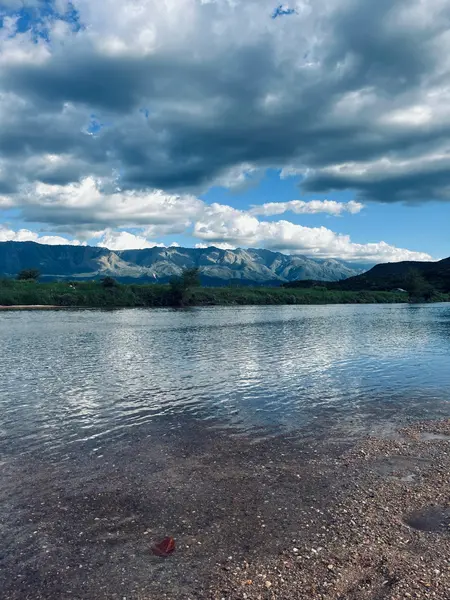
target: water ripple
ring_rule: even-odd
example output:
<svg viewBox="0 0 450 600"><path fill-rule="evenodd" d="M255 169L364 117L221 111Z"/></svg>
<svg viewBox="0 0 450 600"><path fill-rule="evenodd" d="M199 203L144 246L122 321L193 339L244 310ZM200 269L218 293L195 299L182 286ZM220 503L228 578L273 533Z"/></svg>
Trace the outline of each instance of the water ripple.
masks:
<svg viewBox="0 0 450 600"><path fill-rule="evenodd" d="M200 309L190 311L148 310L0 313L1 374L0 403L0 442L6 453L50 452L56 456L69 446L85 447L93 451L101 444L130 435L145 435L148 423L165 418L169 428L180 419L197 419L212 427L218 422L251 433L268 427L272 432L306 428L319 421L358 419L369 427L372 422L405 414L421 417L448 412L450 381L450 309L448 305L404 306L245 307Z"/></svg>

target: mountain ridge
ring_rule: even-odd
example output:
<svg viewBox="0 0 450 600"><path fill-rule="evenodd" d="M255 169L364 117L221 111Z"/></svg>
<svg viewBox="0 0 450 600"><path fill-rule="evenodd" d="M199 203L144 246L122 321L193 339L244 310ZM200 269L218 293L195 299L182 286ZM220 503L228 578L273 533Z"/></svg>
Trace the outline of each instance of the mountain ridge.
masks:
<svg viewBox="0 0 450 600"><path fill-rule="evenodd" d="M450 257L437 261L420 262L418 261L404 261L396 263L386 263L376 265L365 273L355 276L349 278L336 284L340 289L351 290L386 290L396 288L403 288L407 283L408 278L412 273L420 276L428 284L438 291L446 293L450 292Z"/></svg>
<svg viewBox="0 0 450 600"><path fill-rule="evenodd" d="M264 249L244 249L224 250L213 246L206 248L160 247L156 246L148 249L115 251L104 248L91 246L47 245L34 242L0 242L0 273L8 277L15 277L20 270L28 268L38 268L45 279L97 279L108 275L118 279L136 282L150 280L163 282L179 274L186 268L198 267L204 283L234 281L247 284L282 283L295 280L314 279L321 281L339 281L363 272L362 267L354 267L337 259L315 259L299 255L289 255Z"/></svg>

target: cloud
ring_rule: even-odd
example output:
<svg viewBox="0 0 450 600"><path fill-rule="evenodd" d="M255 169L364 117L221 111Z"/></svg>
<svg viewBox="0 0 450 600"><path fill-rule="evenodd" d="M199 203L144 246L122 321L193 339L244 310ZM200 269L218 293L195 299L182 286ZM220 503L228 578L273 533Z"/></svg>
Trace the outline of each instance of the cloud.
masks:
<svg viewBox="0 0 450 600"><path fill-rule="evenodd" d="M203 208L203 202L195 197L188 195L181 196L165 193L160 190L138 191L128 190L122 191L113 180L104 180L87 177L78 182L65 185L42 183L23 188L17 200L16 206L20 207L22 218L27 221L48 224L66 231L88 232L104 228L150 226L153 234L164 235L170 233L182 233L194 218ZM6 207L11 207L6 198L0 196L0 208L3 200Z"/></svg>
<svg viewBox="0 0 450 600"><path fill-rule="evenodd" d="M335 216L341 215L344 213L357 214L364 208L363 204L354 201L350 201L346 203L327 200L322 201L318 200L306 201L295 200L287 202L273 202L260 205L255 205L249 210L250 214L268 216L279 215L288 212L292 212L296 214L315 214L324 213Z"/></svg>
<svg viewBox="0 0 450 600"><path fill-rule="evenodd" d="M104 247L113 250L121 250L142 249L151 248L156 246L161 247L165 247L165 245L160 243L150 241L145 237L141 235L136 235L126 231L114 231L108 230L103 232L96 245L100 247Z"/></svg>
<svg viewBox="0 0 450 600"><path fill-rule="evenodd" d="M195 224L194 235L202 244L213 245L220 247L260 247L292 254L304 254L318 258L338 257L345 260L370 263L377 262L395 262L405 260L433 260L428 254L395 247L384 242L361 244L352 242L349 236L336 233L324 227L309 228L282 220L274 222L260 221L253 215L224 205L214 204L205 210L203 217Z"/></svg>
<svg viewBox="0 0 450 600"><path fill-rule="evenodd" d="M354 188L359 198L385 202L449 199L450 172L432 158L445 149L450 131L449 91L450 7L449 0L412 0L405 2L350 0L304 0L275 10L277 16L296 11L298 19L269 19L275 7L269 0L229 0L105 1L73 0L77 26L73 26L70 3L59 1L58 11L48 12L48 3L35 3L34 12L46 33L36 37L34 30L0 36L0 155L4 166L0 179L0 190L17 190L23 183L73 184L89 176L106 177L119 173L122 190L162 189L170 193L198 192L223 181L243 164L258 170L272 167L309 173L303 184L306 191ZM407 170L395 176L381 168L374 180L372 169L387 159L400 164L411 160L421 163L420 175ZM337 177L334 169L338 164L368 164L367 175ZM39 162L49 155L62 157L61 163L46 168ZM90 132L89 125L93 113L105 126ZM8 0L10 11L19 3Z"/></svg>
<svg viewBox="0 0 450 600"><path fill-rule="evenodd" d="M9 229L5 226L0 226L0 242L12 241L21 242L29 241L51 245L84 245L79 240L71 240L63 237L52 235L41 235L33 231L22 229L16 231Z"/></svg>
<svg viewBox="0 0 450 600"><path fill-rule="evenodd" d="M325 227L310 227L294 224L286 220L272 221L258 220L255 211L266 216L280 213L280 204L283 210L293 209L299 212L328 211L332 214L341 214L342 210L358 211L361 207L355 203L323 203L329 201L312 201L305 207L294 201L286 203L274 203L254 208L250 211L241 211L226 205L217 204L207 205L199 200L194 203L196 207L195 219L185 233L193 237L196 247L215 246L222 248L251 247L263 248L293 254L303 254L318 258L338 258L349 261L373 263L378 262L394 262L404 260L433 260L428 254L395 247L384 242L361 244L353 243L349 236L336 233ZM179 207L175 198L175 210L171 214L171 202L167 205L165 218L152 225L133 227L133 231L128 230L126 222L136 222L134 200L134 194L119 194L111 202L110 193L103 194L96 183L90 182L88 187L80 186L86 193L77 188L74 201L72 187L64 197L57 196L58 202L73 203L82 210L92 210L94 215L101 205L108 216L113 201L116 228L92 229L80 229L78 237L70 240L53 232L39 234L26 229L14 231L5 227L0 228L0 241L30 241L53 244L89 244L116 250L152 248L156 246L165 247L164 243L154 241L157 236L169 231L178 231L185 227L185 213L181 212L177 217L176 211ZM107 217L95 219L91 216L88 220L90 227L98 222L109 221ZM153 216L151 203L150 212L141 219L146 223ZM61 225L61 230L68 233L73 224ZM166 196L156 194L157 203L166 201ZM121 203L121 212L115 208L116 201ZM164 211L158 203L157 211Z"/></svg>
<svg viewBox="0 0 450 600"><path fill-rule="evenodd" d="M341 190L351 188L360 189L359 198L365 201L376 200L388 202L393 201L401 201L411 203L419 203L429 199L445 201L450 200L450 183L448 176L450 169L450 154L448 148L443 148L439 151L410 158L398 159L388 157L368 162L356 161L334 165L319 170L308 179L305 186L310 191L327 189L332 190Z"/></svg>
<svg viewBox="0 0 450 600"><path fill-rule="evenodd" d="M157 247L166 247L165 244L152 241L145 236L145 231L140 235L125 231L114 231L108 228L107 230L96 232L95 236L89 241L89 245L107 248L111 250L141 249ZM0 225L0 242L12 241L19 242L25 242L30 241L42 244L51 245L75 245L73 246L87 245L87 242L55 235L42 234L26 229L21 229L16 231ZM179 245L175 243L171 243L172 248Z"/></svg>
<svg viewBox="0 0 450 600"><path fill-rule="evenodd" d="M299 214L323 213L338 216L345 212L354 214L362 210L363 205L354 201L345 203L326 200L294 201L256 205L247 211L220 204L209 205L192 195L168 194L160 190L143 191L121 190L113 179L105 180L88 177L77 183L62 185L38 183L33 187L26 187L20 195L22 218L33 222L46 223L45 227L50 233L38 234L26 229L16 232L4 229L0 231L0 240L33 241L56 244L86 242L113 250L140 249L165 245L154 240L169 234L191 235L195 242L224 248L245 247L260 247L295 254L304 254L320 258L334 257L361 262L380 262L406 260L430 260L429 254L400 249L385 243L357 244L352 242L349 236L338 234L324 227L311 228L285 221L259 221L258 216L275 216L289 211ZM12 207L7 197L0 197L0 208L8 209ZM79 241L69 241L55 232L73 236Z"/></svg>
<svg viewBox="0 0 450 600"><path fill-rule="evenodd" d="M8 9L13 10L17 10L26 7L37 7L41 0L2 0L1 9L5 10Z"/></svg>
<svg viewBox="0 0 450 600"><path fill-rule="evenodd" d="M0 211L13 209L30 228L9 235L46 237L32 232L32 223L48 233L49 239L63 240L66 234L84 242L103 232L96 242L143 247L164 235L194 233L199 243L248 245L360 260L396 260L428 256L381 243L359 244L326 228L308 228L285 221L259 221L256 216L320 213L334 215L357 213L365 202L424 202L430 200L450 201L450 166L448 140L450 133L450 0L368 1L362 0L300 0L277 7L268 0L164 0L80 0L51 2L3 0L1 11L4 26L0 30ZM257 182L267 168L280 169L281 177L296 176L305 191L318 193L352 189L354 202L317 201L271 202L240 212L228 207L209 207L197 197L215 185L241 191ZM23 6L34 19L18 19ZM294 11L298 17L269 19Z"/></svg>

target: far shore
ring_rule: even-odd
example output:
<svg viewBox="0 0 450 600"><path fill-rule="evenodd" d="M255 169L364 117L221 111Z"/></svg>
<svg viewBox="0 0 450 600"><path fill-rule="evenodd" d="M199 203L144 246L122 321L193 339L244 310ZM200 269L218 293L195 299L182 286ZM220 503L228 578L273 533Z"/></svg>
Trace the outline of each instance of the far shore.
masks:
<svg viewBox="0 0 450 600"><path fill-rule="evenodd" d="M58 309L65 308L57 305L0 305L0 310L41 310Z"/></svg>
<svg viewBox="0 0 450 600"><path fill-rule="evenodd" d="M199 306L253 305L297 305L405 303L409 299L407 293L395 291L369 290L347 290L329 289L324 286L286 288L282 287L239 287L235 286L219 287L209 287L191 286L181 291L169 284L147 283L120 284L111 278L103 281L49 282L38 282L34 280L0 280L0 310L50 309L63 308L132 308L166 308ZM450 299L445 295L436 295L435 301L444 301Z"/></svg>

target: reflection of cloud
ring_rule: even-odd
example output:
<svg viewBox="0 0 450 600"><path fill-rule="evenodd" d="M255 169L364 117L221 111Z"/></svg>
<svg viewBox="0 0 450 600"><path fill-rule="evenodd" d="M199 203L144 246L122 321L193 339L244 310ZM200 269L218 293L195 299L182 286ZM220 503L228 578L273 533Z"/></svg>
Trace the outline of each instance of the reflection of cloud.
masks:
<svg viewBox="0 0 450 600"><path fill-rule="evenodd" d="M450 384L450 372L448 368L449 330L448 309L444 306L319 306L234 307L179 311L163 310L127 310L111 312L65 312L56 314L20 315L20 319L3 319L0 336L5 352L1 355L2 369L10 374L2 389L7 402L6 419L26 437L27 451L49 440L48 449L65 448L69 443L129 436L133 428L146 434L146 424L158 417L166 417L167 426L176 426L178 421L215 421L249 430L259 427L294 428L316 423L353 419L365 424L371 419L379 421L409 411L422 415L429 410L444 410ZM29 333L29 318L34 322L33 337Z"/></svg>

